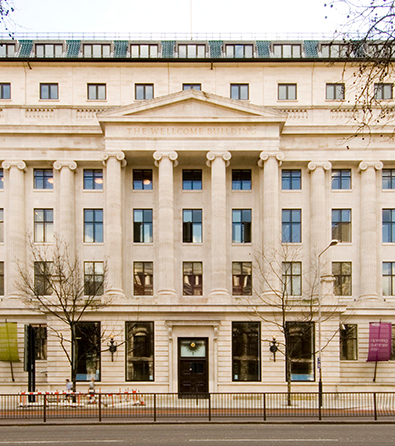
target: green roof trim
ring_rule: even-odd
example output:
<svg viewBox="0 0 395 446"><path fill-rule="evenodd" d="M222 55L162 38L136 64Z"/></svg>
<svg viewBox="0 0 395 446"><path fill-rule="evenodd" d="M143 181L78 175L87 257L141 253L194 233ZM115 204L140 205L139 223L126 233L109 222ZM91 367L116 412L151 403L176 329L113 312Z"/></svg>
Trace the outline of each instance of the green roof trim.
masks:
<svg viewBox="0 0 395 446"><path fill-rule="evenodd" d="M114 41L114 58L125 58L127 55L128 45L128 41Z"/></svg>
<svg viewBox="0 0 395 446"><path fill-rule="evenodd" d="M162 57L165 58L173 58L174 56L174 49L176 42L177 41L163 41L161 42L162 46Z"/></svg>
<svg viewBox="0 0 395 446"><path fill-rule="evenodd" d="M271 42L269 41L256 41L256 45L258 53L258 57L267 58L271 57L270 56L270 46Z"/></svg>
<svg viewBox="0 0 395 446"><path fill-rule="evenodd" d="M313 40L306 40L304 42L303 41L305 53L307 58L318 58L318 43L320 42Z"/></svg>
<svg viewBox="0 0 395 446"><path fill-rule="evenodd" d="M66 57L69 58L76 58L80 55L79 54L81 43L81 41L79 40L68 40L66 41L67 45L67 53Z"/></svg>
<svg viewBox="0 0 395 446"><path fill-rule="evenodd" d="M211 58L221 58L222 54L222 48L223 42L222 40L220 41L209 41L210 50L210 54Z"/></svg>
<svg viewBox="0 0 395 446"><path fill-rule="evenodd" d="M19 40L19 42L21 46L19 53L19 58L23 58L30 57L33 45L33 41L31 40Z"/></svg>

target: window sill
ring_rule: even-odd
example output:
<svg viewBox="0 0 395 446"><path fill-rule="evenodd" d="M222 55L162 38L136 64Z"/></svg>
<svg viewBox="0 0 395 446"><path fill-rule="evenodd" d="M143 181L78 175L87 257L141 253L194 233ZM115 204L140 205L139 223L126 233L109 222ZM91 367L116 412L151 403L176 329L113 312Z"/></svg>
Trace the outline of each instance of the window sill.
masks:
<svg viewBox="0 0 395 446"><path fill-rule="evenodd" d="M277 102L280 103L286 102L287 103L296 103L299 101L296 99L278 99Z"/></svg>
<svg viewBox="0 0 395 446"><path fill-rule="evenodd" d="M46 242L34 241L33 244L36 245L42 245L51 246L55 243L53 242Z"/></svg>
<svg viewBox="0 0 395 446"><path fill-rule="evenodd" d="M49 102L51 103L56 102L60 102L60 99L41 99L40 97L39 102Z"/></svg>
<svg viewBox="0 0 395 446"><path fill-rule="evenodd" d="M338 241L337 247L338 246L352 246L352 242L344 242Z"/></svg>
<svg viewBox="0 0 395 446"><path fill-rule="evenodd" d="M104 242L83 242L83 246L93 246L91 245L98 246L104 246Z"/></svg>
<svg viewBox="0 0 395 446"><path fill-rule="evenodd" d="M281 189L281 192L286 193L298 193L302 192L302 189Z"/></svg>
<svg viewBox="0 0 395 446"><path fill-rule="evenodd" d="M185 193L196 193L203 192L203 189L195 189L191 190L187 189L182 189L182 192Z"/></svg>
<svg viewBox="0 0 395 446"><path fill-rule="evenodd" d="M152 193L153 191L153 189L134 189L132 188L133 193L141 193L139 192L148 193Z"/></svg>
<svg viewBox="0 0 395 446"><path fill-rule="evenodd" d="M251 193L252 191L252 189L232 189L232 193Z"/></svg>
<svg viewBox="0 0 395 446"><path fill-rule="evenodd" d="M352 189L331 189L331 192L339 193L337 192L344 193L348 193L352 192Z"/></svg>
<svg viewBox="0 0 395 446"><path fill-rule="evenodd" d="M95 103L100 102L108 102L108 100L106 99L88 99L87 97L87 102L91 102Z"/></svg>
<svg viewBox="0 0 395 446"><path fill-rule="evenodd" d="M154 246L154 243L152 242L133 242L132 245L135 246Z"/></svg>
<svg viewBox="0 0 395 446"><path fill-rule="evenodd" d="M382 189L382 192L385 193L391 193L395 192L395 188L391 189Z"/></svg>
<svg viewBox="0 0 395 446"><path fill-rule="evenodd" d="M282 245L286 246L290 245L288 246L301 246L304 244L301 242L281 242Z"/></svg>
<svg viewBox="0 0 395 446"><path fill-rule="evenodd" d="M253 243L251 242L233 242L232 240L232 246L252 246Z"/></svg>
<svg viewBox="0 0 395 446"><path fill-rule="evenodd" d="M182 242L182 246L203 246L203 242L193 243L195 242Z"/></svg>
<svg viewBox="0 0 395 446"><path fill-rule="evenodd" d="M4 99L0 98L0 101L3 103L8 102L12 102L12 99Z"/></svg>
<svg viewBox="0 0 395 446"><path fill-rule="evenodd" d="M102 193L105 191L102 189L83 189L84 194L85 192L92 193L90 192L97 193Z"/></svg>
<svg viewBox="0 0 395 446"><path fill-rule="evenodd" d="M54 191L54 189L37 189L33 188L33 192L46 193L50 193Z"/></svg>

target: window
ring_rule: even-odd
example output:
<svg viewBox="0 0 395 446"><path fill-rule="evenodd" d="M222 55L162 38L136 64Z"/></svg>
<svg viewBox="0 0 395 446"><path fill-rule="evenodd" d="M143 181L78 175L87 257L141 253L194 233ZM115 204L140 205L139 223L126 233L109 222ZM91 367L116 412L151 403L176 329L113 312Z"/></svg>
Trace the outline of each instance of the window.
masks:
<svg viewBox="0 0 395 446"><path fill-rule="evenodd" d="M77 381L89 381L93 378L97 381L99 381L101 377L100 368L101 370L101 329L100 322L75 322L76 344L76 351L74 352L76 364L76 377Z"/></svg>
<svg viewBox="0 0 395 446"><path fill-rule="evenodd" d="M260 322L232 322L232 381L261 381L261 345Z"/></svg>
<svg viewBox="0 0 395 446"><path fill-rule="evenodd" d="M193 89L194 90L199 90L200 92L201 88L201 84L183 84L182 88L185 92L185 90L189 90Z"/></svg>
<svg viewBox="0 0 395 446"><path fill-rule="evenodd" d="M301 243L301 209L282 209L282 243Z"/></svg>
<svg viewBox="0 0 395 446"><path fill-rule="evenodd" d="M301 296L302 292L302 267L301 262L282 262L282 281L284 294L287 296Z"/></svg>
<svg viewBox="0 0 395 446"><path fill-rule="evenodd" d="M47 326L45 325L35 325L33 326L35 341L35 360L46 360L47 358Z"/></svg>
<svg viewBox="0 0 395 446"><path fill-rule="evenodd" d="M351 262L332 262L332 273L335 279L334 286L334 294L337 296L351 296L352 292L352 283L351 276L352 266Z"/></svg>
<svg viewBox="0 0 395 446"><path fill-rule="evenodd" d="M0 243L4 243L4 209L0 209Z"/></svg>
<svg viewBox="0 0 395 446"><path fill-rule="evenodd" d="M131 57L134 58L143 58L158 57L158 45L154 44L132 44L131 47Z"/></svg>
<svg viewBox="0 0 395 446"><path fill-rule="evenodd" d="M40 99L45 100L55 100L59 99L58 88L58 84L56 83L49 84L47 83L41 83L40 86Z"/></svg>
<svg viewBox="0 0 395 446"><path fill-rule="evenodd" d="M47 58L62 57L63 53L63 45L61 44L36 44L35 47L35 54L37 58Z"/></svg>
<svg viewBox="0 0 395 446"><path fill-rule="evenodd" d="M345 44L323 44L321 47L322 55L323 57L336 58L340 58L349 57L353 56L353 49L351 45Z"/></svg>
<svg viewBox="0 0 395 446"><path fill-rule="evenodd" d="M3 169L0 169L0 190L3 190L4 188L4 173Z"/></svg>
<svg viewBox="0 0 395 446"><path fill-rule="evenodd" d="M282 190L301 190L301 170L287 170L283 169L282 172Z"/></svg>
<svg viewBox="0 0 395 446"><path fill-rule="evenodd" d="M53 170L51 169L34 169L34 189L40 189L40 190L44 189L49 190L53 189Z"/></svg>
<svg viewBox="0 0 395 446"><path fill-rule="evenodd" d="M226 47L226 57L231 58L252 58L253 56L253 45L251 44L227 44Z"/></svg>
<svg viewBox="0 0 395 446"><path fill-rule="evenodd" d="M87 99L90 100L106 100L106 84L88 84L87 87Z"/></svg>
<svg viewBox="0 0 395 446"><path fill-rule="evenodd" d="M203 270L202 266L202 262L183 262L183 296L200 296L203 294L202 281Z"/></svg>
<svg viewBox="0 0 395 446"><path fill-rule="evenodd" d="M103 209L84 209L84 243L103 243Z"/></svg>
<svg viewBox="0 0 395 446"><path fill-rule="evenodd" d="M340 360L357 360L358 358L357 330L357 324L341 324L340 329Z"/></svg>
<svg viewBox="0 0 395 446"><path fill-rule="evenodd" d="M134 243L152 243L153 239L153 214L152 209L134 209Z"/></svg>
<svg viewBox="0 0 395 446"><path fill-rule="evenodd" d="M110 45L108 44L85 44L83 47L83 51L84 57L90 57L97 58L106 57L110 57Z"/></svg>
<svg viewBox="0 0 395 446"><path fill-rule="evenodd" d="M391 83L386 84L384 83L380 83L378 84L374 84L374 99L379 100L388 100L393 99L393 84Z"/></svg>
<svg viewBox="0 0 395 446"><path fill-rule="evenodd" d="M126 381L154 381L154 322L128 322L126 324Z"/></svg>
<svg viewBox="0 0 395 446"><path fill-rule="evenodd" d="M332 190L350 190L351 188L351 170L349 169L333 169L332 168L331 185Z"/></svg>
<svg viewBox="0 0 395 446"><path fill-rule="evenodd" d="M395 209L383 209L382 211L382 215L383 223L382 221L383 229L382 227L383 233L383 243L394 243L395 241Z"/></svg>
<svg viewBox="0 0 395 446"><path fill-rule="evenodd" d="M286 58L301 57L301 45L299 44L276 44L274 45L273 46L273 53L274 57L282 57Z"/></svg>
<svg viewBox="0 0 395 446"><path fill-rule="evenodd" d="M391 189L395 189L395 169L383 169L382 172L382 189L387 190Z"/></svg>
<svg viewBox="0 0 395 446"><path fill-rule="evenodd" d="M15 55L15 45L13 44L0 44L0 57L14 57Z"/></svg>
<svg viewBox="0 0 395 446"><path fill-rule="evenodd" d="M232 295L241 296L245 295L249 296L252 295L252 262L232 262Z"/></svg>
<svg viewBox="0 0 395 446"><path fill-rule="evenodd" d="M134 262L134 295L140 296L149 295L153 295L153 262Z"/></svg>
<svg viewBox="0 0 395 446"><path fill-rule="evenodd" d="M34 291L38 296L51 295L52 293L51 279L50 281L52 266L52 262L34 262Z"/></svg>
<svg viewBox="0 0 395 446"><path fill-rule="evenodd" d="M231 84L231 88L230 95L231 99L240 100L248 100L249 98L249 84Z"/></svg>
<svg viewBox="0 0 395 446"><path fill-rule="evenodd" d="M0 262L0 295L3 296L4 296L4 275L5 277L4 270L4 262Z"/></svg>
<svg viewBox="0 0 395 446"><path fill-rule="evenodd" d="M251 170L247 169L249 170L232 170L232 190L251 190Z"/></svg>
<svg viewBox="0 0 395 446"><path fill-rule="evenodd" d="M287 370L289 373L286 374L287 380L296 381L314 381L315 377L314 366L314 353L315 349L314 330L314 323L310 322L286 322L286 330L285 334L286 342L286 357L290 364L286 364Z"/></svg>
<svg viewBox="0 0 395 446"><path fill-rule="evenodd" d="M84 169L84 190L102 190L103 188L103 170L101 169Z"/></svg>
<svg viewBox="0 0 395 446"><path fill-rule="evenodd" d="M202 243L202 209L183 209L183 243Z"/></svg>
<svg viewBox="0 0 395 446"><path fill-rule="evenodd" d="M351 209L332 209L332 240L337 240L341 243L351 243Z"/></svg>
<svg viewBox="0 0 395 446"><path fill-rule="evenodd" d="M342 83L337 83L333 84L326 84L326 99L329 100L344 100L345 98L345 85Z"/></svg>
<svg viewBox="0 0 395 446"><path fill-rule="evenodd" d="M154 85L152 84L135 84L135 99L138 100L148 100L153 99L154 95Z"/></svg>
<svg viewBox="0 0 395 446"><path fill-rule="evenodd" d="M182 172L183 178L183 190L202 190L202 170L185 170L185 168Z"/></svg>
<svg viewBox="0 0 395 446"><path fill-rule="evenodd" d="M103 295L104 291L104 262L84 262L84 294L87 296L99 296Z"/></svg>
<svg viewBox="0 0 395 446"><path fill-rule="evenodd" d="M278 100L296 100L297 98L297 85L295 84L278 84Z"/></svg>
<svg viewBox="0 0 395 446"><path fill-rule="evenodd" d="M395 262L383 262L382 267L382 276L383 282L382 280L383 294L385 296L395 296Z"/></svg>
<svg viewBox="0 0 395 446"><path fill-rule="evenodd" d="M206 48L204 44L187 44L189 45L183 44L179 44L178 47L178 57L181 58L204 58L206 55Z"/></svg>
<svg viewBox="0 0 395 446"><path fill-rule="evenodd" d="M0 99L11 99L11 84L9 83L0 83Z"/></svg>
<svg viewBox="0 0 395 446"><path fill-rule="evenodd" d="M143 170L139 169L134 169L133 172L133 189L136 190L152 190L152 169L147 169Z"/></svg>
<svg viewBox="0 0 395 446"><path fill-rule="evenodd" d="M237 210L232 210L232 243L251 243L251 209L239 209Z"/></svg>
<svg viewBox="0 0 395 446"><path fill-rule="evenodd" d="M54 228L53 213L53 209L34 209L34 242L49 243L53 242Z"/></svg>

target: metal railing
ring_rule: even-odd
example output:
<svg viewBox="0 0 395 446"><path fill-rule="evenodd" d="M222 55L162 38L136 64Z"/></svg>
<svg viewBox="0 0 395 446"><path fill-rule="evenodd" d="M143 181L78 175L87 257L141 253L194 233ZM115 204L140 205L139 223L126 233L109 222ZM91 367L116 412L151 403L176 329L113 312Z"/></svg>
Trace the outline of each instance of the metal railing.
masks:
<svg viewBox="0 0 395 446"><path fill-rule="evenodd" d="M93 395L83 393L41 392L27 393L16 394L0 394L0 420L23 419L46 421L56 419L85 418L100 421L107 419L121 419L154 421L167 420L203 420L207 421L218 420L251 420L272 421L284 418L326 420L338 418L368 418L374 420L386 418L395 420L395 392L380 392L364 393L344 392L324 393L321 407L317 392L273 393L215 393L195 394L151 393L143 394L134 392L108 393L97 393Z"/></svg>

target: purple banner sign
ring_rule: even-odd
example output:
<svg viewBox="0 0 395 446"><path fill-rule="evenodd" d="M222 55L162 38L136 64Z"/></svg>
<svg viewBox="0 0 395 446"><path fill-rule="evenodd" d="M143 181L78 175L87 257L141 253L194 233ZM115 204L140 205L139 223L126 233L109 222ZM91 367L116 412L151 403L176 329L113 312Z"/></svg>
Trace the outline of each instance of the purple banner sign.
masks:
<svg viewBox="0 0 395 446"><path fill-rule="evenodd" d="M371 322L369 325L369 348L368 357L367 361L388 361L391 356L391 339L392 327L391 323L375 323Z"/></svg>

